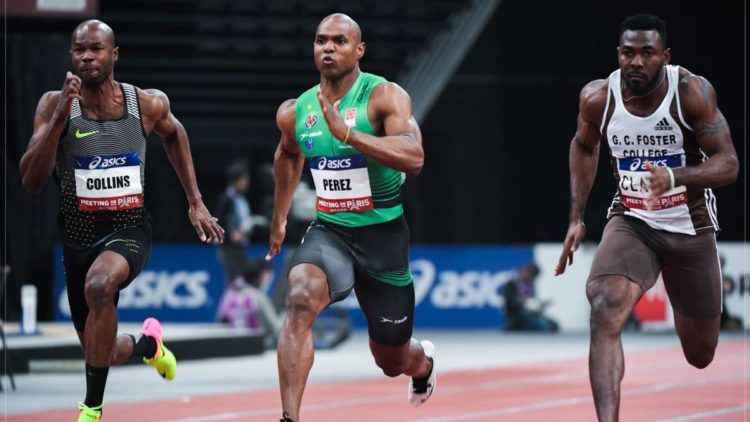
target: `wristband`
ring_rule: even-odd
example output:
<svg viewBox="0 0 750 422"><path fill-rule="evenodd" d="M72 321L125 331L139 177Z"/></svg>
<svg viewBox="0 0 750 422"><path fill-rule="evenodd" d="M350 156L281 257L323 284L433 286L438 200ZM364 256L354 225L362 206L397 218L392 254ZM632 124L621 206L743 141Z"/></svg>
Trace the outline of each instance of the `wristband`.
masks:
<svg viewBox="0 0 750 422"><path fill-rule="evenodd" d="M349 138L351 130L351 128L352 127L348 126L346 135L343 141L343 143L345 143L346 144Z"/></svg>
<svg viewBox="0 0 750 422"><path fill-rule="evenodd" d="M673 171L670 167L666 167L667 172L669 173L670 183L670 190L675 188L675 177Z"/></svg>

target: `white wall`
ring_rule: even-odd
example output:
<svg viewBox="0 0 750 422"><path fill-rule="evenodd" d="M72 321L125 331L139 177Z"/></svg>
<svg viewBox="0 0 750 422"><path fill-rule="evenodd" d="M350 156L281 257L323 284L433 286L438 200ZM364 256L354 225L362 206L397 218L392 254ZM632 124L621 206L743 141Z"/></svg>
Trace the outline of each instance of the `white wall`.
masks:
<svg viewBox="0 0 750 422"><path fill-rule="evenodd" d="M585 284L596 249L597 244L583 244L575 254L573 266L568 268L562 276L554 277L554 271L562 249L562 244L554 243L542 243L536 245L534 249L535 259L541 270L537 283L537 294L542 299L551 299L555 302L548 308L548 315L559 322L562 331L588 331L589 305L585 295ZM725 305L732 314L744 318L745 327L750 327L750 312L748 312L748 303L750 299L750 266L749 244L741 242L719 242L719 252L726 260L724 274L734 279L736 286L734 292L727 296ZM666 313L670 316L664 324L652 324L653 328L668 329L673 327L671 309ZM657 295L663 292L653 289L646 294Z"/></svg>

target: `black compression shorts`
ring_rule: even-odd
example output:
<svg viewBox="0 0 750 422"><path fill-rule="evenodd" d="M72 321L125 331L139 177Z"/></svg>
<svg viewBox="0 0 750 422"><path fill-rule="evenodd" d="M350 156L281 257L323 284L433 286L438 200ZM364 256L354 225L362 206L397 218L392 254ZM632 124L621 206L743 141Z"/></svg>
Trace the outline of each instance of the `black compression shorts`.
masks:
<svg viewBox="0 0 750 422"><path fill-rule="evenodd" d="M68 245L63 244L63 257L68 297L72 319L76 330L80 332L84 331L86 319L89 311L85 298L85 280L89 269L99 255L105 251L112 251L122 256L127 260L129 267L129 275L126 281L119 286L120 290L128 286L131 281L144 269L150 257L151 249L151 223L145 222L143 226L129 227L116 231L88 248L83 250L74 248ZM115 298L115 305L119 298L119 291Z"/></svg>
<svg viewBox="0 0 750 422"><path fill-rule="evenodd" d="M409 231L403 216L389 222L369 226L349 228L316 221L310 226L290 262L289 268L304 263L316 265L326 273L332 303L342 300L354 289L361 307L367 319L370 338L379 344L390 346L400 346L409 341L412 335L415 301L412 277L409 267Z"/></svg>

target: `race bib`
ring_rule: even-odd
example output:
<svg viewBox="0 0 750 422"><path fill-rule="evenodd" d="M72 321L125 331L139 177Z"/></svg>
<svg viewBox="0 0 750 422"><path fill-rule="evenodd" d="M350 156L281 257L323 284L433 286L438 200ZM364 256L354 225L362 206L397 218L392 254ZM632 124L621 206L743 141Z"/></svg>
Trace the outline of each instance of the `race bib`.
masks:
<svg viewBox="0 0 750 422"><path fill-rule="evenodd" d="M655 200L650 200L650 187L647 179L651 174L646 168L646 164L650 164L655 167L665 167L676 168L684 166L684 156L679 154L657 157L638 157L618 158L619 188L623 205L633 209L638 209L656 211L676 207L687 203L688 199L685 186L676 187Z"/></svg>
<svg viewBox="0 0 750 422"><path fill-rule="evenodd" d="M79 210L86 211L113 211L143 207L143 194L140 169L141 161L138 153L132 152L124 154L76 157L74 167L76 186L76 193Z"/></svg>
<svg viewBox="0 0 750 422"><path fill-rule="evenodd" d="M317 210L324 213L353 212L360 213L374 208L366 162L366 158L361 155L351 155L338 157L316 157L310 160L310 167L317 193Z"/></svg>

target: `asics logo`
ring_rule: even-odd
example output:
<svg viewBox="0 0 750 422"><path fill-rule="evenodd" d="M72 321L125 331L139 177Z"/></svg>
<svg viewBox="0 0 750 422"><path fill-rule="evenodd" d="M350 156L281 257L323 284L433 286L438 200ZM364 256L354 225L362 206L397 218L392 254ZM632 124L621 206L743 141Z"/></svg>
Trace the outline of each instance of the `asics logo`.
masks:
<svg viewBox="0 0 750 422"><path fill-rule="evenodd" d="M630 171L642 171L646 170L645 164L650 164L654 167L668 167L667 161L666 159L654 160L642 160L639 158L634 158L630 166Z"/></svg>
<svg viewBox="0 0 750 422"><path fill-rule="evenodd" d="M106 168L116 166L120 166L126 164L126 157L114 157L102 159L102 156L95 156L89 165L89 169L102 168Z"/></svg>
<svg viewBox="0 0 750 422"><path fill-rule="evenodd" d="M337 158L328 159L325 157L321 157L317 164L318 169L322 170L325 169L344 169L352 167L351 158L345 158L335 159Z"/></svg>

